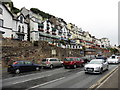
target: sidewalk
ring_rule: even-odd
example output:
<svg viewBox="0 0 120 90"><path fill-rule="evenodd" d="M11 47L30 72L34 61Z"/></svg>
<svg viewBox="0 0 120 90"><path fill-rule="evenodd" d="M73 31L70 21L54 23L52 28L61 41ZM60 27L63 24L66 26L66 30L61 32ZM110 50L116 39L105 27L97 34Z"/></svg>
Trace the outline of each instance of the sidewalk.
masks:
<svg viewBox="0 0 120 90"><path fill-rule="evenodd" d="M120 89L120 64L118 68L114 73L113 71L113 75L112 73L109 78L104 81L104 82L99 85L97 90L99 90L100 88L100 90L104 88L105 89L109 89L107 90L111 89L118 90Z"/></svg>

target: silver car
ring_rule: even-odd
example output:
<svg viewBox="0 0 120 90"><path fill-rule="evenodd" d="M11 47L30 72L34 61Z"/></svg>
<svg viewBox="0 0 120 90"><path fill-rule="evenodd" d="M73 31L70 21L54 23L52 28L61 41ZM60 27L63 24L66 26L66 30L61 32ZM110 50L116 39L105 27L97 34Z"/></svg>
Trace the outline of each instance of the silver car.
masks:
<svg viewBox="0 0 120 90"><path fill-rule="evenodd" d="M44 67L42 68L47 67L52 69L53 67L62 66L62 65L61 61L57 58L46 58L41 61L41 66Z"/></svg>
<svg viewBox="0 0 120 90"><path fill-rule="evenodd" d="M106 70L108 70L109 66L107 61L103 59L94 59L92 60L87 64L84 66L84 69L85 73L101 73Z"/></svg>

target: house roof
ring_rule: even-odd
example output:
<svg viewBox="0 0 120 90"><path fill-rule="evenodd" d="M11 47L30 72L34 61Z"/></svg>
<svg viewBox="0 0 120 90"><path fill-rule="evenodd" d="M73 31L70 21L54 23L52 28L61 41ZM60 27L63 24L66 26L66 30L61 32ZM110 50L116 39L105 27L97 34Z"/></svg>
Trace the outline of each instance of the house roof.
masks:
<svg viewBox="0 0 120 90"><path fill-rule="evenodd" d="M0 4L4 6L7 11L9 12L12 17L14 17L14 14L13 16L12 11L11 13L9 9L8 9L4 3L0 2Z"/></svg>

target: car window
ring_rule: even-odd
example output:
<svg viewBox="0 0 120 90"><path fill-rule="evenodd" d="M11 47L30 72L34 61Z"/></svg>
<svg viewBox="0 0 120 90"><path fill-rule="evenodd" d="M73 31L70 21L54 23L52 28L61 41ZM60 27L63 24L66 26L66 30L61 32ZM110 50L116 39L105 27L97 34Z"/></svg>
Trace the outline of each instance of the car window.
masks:
<svg viewBox="0 0 120 90"><path fill-rule="evenodd" d="M115 56L110 57L113 59L115 59Z"/></svg>
<svg viewBox="0 0 120 90"><path fill-rule="evenodd" d="M50 59L50 61L57 61L57 59Z"/></svg>
<svg viewBox="0 0 120 90"><path fill-rule="evenodd" d="M76 58L77 61L80 61L80 58Z"/></svg>
<svg viewBox="0 0 120 90"><path fill-rule="evenodd" d="M17 61L12 63L14 64L12 65L19 64L24 64L24 62L22 61Z"/></svg>
<svg viewBox="0 0 120 90"><path fill-rule="evenodd" d="M28 61L27 61L23 62L28 65L33 63Z"/></svg>
<svg viewBox="0 0 120 90"><path fill-rule="evenodd" d="M102 61L94 60L96 61L90 61L89 64L102 64L104 62Z"/></svg>
<svg viewBox="0 0 120 90"><path fill-rule="evenodd" d="M74 61L74 58L65 58L64 61Z"/></svg>

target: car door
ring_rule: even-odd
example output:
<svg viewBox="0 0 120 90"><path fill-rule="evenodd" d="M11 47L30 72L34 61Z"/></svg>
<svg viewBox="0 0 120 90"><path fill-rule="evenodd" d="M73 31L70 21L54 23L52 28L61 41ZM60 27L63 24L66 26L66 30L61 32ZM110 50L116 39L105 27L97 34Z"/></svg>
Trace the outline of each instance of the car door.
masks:
<svg viewBox="0 0 120 90"><path fill-rule="evenodd" d="M61 60L57 59L58 65L59 66L61 66L62 65Z"/></svg>
<svg viewBox="0 0 120 90"><path fill-rule="evenodd" d="M28 61L25 61L25 65L26 69L25 67L26 71L30 71L34 70L34 66L33 66L32 62Z"/></svg>

